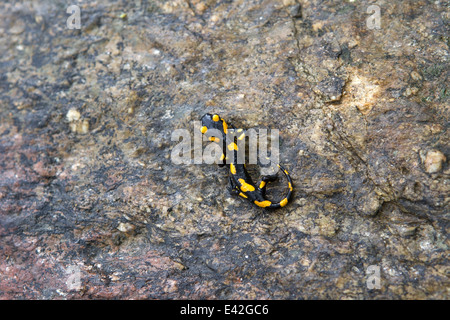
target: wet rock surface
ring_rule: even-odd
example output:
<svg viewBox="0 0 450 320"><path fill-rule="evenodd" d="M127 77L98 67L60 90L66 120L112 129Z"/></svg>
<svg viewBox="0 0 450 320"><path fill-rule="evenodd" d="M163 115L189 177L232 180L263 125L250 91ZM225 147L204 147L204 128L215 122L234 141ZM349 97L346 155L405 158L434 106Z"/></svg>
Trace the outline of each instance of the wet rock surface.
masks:
<svg viewBox="0 0 450 320"><path fill-rule="evenodd" d="M187 298L194 299L448 299L449 111L449 6L443 1L376 1L381 13L377 29L368 24L370 1L177 1L92 1L80 3L81 29L67 29L67 1L25 1L0 4L0 239L0 298L5 299ZM281 210L269 212L227 194L227 170L213 165L175 165L171 159L173 129L193 129L192 122L207 112L218 113L237 127L280 129L280 160L294 178L294 200ZM373 276L370 266L380 267L380 287L370 288ZM282 178L268 193L275 199L285 189Z"/></svg>

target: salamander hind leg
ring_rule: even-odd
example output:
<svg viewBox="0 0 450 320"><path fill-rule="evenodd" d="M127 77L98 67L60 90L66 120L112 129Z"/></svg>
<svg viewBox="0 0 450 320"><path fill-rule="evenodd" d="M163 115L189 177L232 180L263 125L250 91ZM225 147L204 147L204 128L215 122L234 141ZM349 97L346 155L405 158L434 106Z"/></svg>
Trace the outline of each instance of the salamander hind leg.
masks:
<svg viewBox="0 0 450 320"><path fill-rule="evenodd" d="M264 197L266 193L266 189L268 181L269 182L273 182L277 180L278 179L278 175L276 174L272 174L274 175L266 175L262 176L260 181L258 185L258 192Z"/></svg>
<svg viewBox="0 0 450 320"><path fill-rule="evenodd" d="M278 175L276 172L275 174L269 175L265 175L261 177L261 180L267 183L268 182L273 182L277 180L278 179Z"/></svg>

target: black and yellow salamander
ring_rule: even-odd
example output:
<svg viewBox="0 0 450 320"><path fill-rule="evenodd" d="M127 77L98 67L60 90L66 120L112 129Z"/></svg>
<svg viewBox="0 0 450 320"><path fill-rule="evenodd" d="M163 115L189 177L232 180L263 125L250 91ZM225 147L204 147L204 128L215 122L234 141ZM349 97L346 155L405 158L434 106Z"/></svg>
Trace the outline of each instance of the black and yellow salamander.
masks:
<svg viewBox="0 0 450 320"><path fill-rule="evenodd" d="M205 135L208 131L215 132L216 136L210 136L208 140L218 143L222 142L222 154L220 157L220 166L225 165L227 158L230 170L229 180L230 184L228 188L231 194L234 194L246 199L260 207L272 209L284 207L289 202L292 195L293 187L292 179L286 169L278 164L278 166L283 172L287 178L289 190L284 198L278 202L272 202L265 197L267 183L277 180L277 174L271 175L265 175L261 176L260 182L255 185L252 180L246 169L245 164L239 164L238 160L236 139L243 140L245 137L245 131L241 129L236 129L232 126L229 127L225 121L219 115L207 113L201 119L201 133ZM226 145L226 141L227 133L232 130L236 130L234 141ZM227 150L233 152L232 159L228 159ZM217 137L219 132L222 137Z"/></svg>

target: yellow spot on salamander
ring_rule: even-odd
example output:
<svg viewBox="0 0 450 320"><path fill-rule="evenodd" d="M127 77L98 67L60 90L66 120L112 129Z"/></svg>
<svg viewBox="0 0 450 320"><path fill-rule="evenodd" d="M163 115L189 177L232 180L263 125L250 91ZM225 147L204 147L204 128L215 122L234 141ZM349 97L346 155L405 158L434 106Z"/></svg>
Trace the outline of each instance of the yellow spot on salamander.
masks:
<svg viewBox="0 0 450 320"><path fill-rule="evenodd" d="M220 142L220 139L216 137L210 137L209 140L213 142L218 142L216 143Z"/></svg>
<svg viewBox="0 0 450 320"><path fill-rule="evenodd" d="M212 120L216 122L219 121L220 117L217 115L213 115L212 119L214 119Z"/></svg>
<svg viewBox="0 0 450 320"><path fill-rule="evenodd" d="M225 121L223 121L223 130L226 135L228 130L228 129L227 125Z"/></svg>
<svg viewBox="0 0 450 320"><path fill-rule="evenodd" d="M259 188L261 189L265 187L264 186L266 185L266 182L265 181L261 181Z"/></svg>
<svg viewBox="0 0 450 320"><path fill-rule="evenodd" d="M238 140L241 140L245 138L245 133L242 133L238 138Z"/></svg>
<svg viewBox="0 0 450 320"><path fill-rule="evenodd" d="M230 170L233 175L236 174L236 166L235 168L234 164L231 163L230 166Z"/></svg>
<svg viewBox="0 0 450 320"><path fill-rule="evenodd" d="M289 174L287 170L284 170L284 172L286 175L290 175Z"/></svg>
<svg viewBox="0 0 450 320"><path fill-rule="evenodd" d="M293 191L293 188L291 183L289 181L288 184L290 191Z"/></svg>
<svg viewBox="0 0 450 320"><path fill-rule="evenodd" d="M220 155L220 161L223 161L225 157L225 154L222 153L221 157Z"/></svg>
<svg viewBox="0 0 450 320"><path fill-rule="evenodd" d="M240 196L244 198L248 198L244 193L240 192L239 195Z"/></svg>
<svg viewBox="0 0 450 320"><path fill-rule="evenodd" d="M203 134L207 132L207 127L206 126L202 126L201 129L201 133Z"/></svg>
<svg viewBox="0 0 450 320"><path fill-rule="evenodd" d="M228 150L233 151L231 150L236 150L237 152L238 148L236 144L236 143L233 142L228 145Z"/></svg>
<svg viewBox="0 0 450 320"><path fill-rule="evenodd" d="M243 192L254 191L255 191L255 187L253 185L246 183L244 179L241 178L237 180L241 183L241 187L240 187Z"/></svg>
<svg viewBox="0 0 450 320"><path fill-rule="evenodd" d="M254 202L257 206L262 207L267 207L271 205L272 204L271 201L266 200L261 202L255 200Z"/></svg>
<svg viewBox="0 0 450 320"><path fill-rule="evenodd" d="M288 199L286 198L284 198L284 199L280 201L280 206L283 207L288 203Z"/></svg>

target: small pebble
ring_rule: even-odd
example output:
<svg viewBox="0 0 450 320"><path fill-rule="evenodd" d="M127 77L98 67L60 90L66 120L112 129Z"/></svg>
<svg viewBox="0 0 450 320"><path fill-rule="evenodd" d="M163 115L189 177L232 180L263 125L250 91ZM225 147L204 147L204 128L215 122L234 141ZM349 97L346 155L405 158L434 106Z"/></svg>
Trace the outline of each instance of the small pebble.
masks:
<svg viewBox="0 0 450 320"><path fill-rule="evenodd" d="M85 119L84 119L78 127L78 132L84 134L88 133L89 131L89 121Z"/></svg>
<svg viewBox="0 0 450 320"><path fill-rule="evenodd" d="M120 222L117 228L117 229L122 232L128 232L133 230L134 228L135 227L131 224L129 223L124 223Z"/></svg>
<svg viewBox="0 0 450 320"><path fill-rule="evenodd" d="M427 173L435 173L441 170L442 166L442 163L446 161L446 159L445 155L441 152L437 150L431 150L426 154L425 163L425 168Z"/></svg>
<svg viewBox="0 0 450 320"><path fill-rule="evenodd" d="M71 109L67 112L66 117L69 122L71 122L76 121L80 119L81 115L80 112L75 109Z"/></svg>
<svg viewBox="0 0 450 320"><path fill-rule="evenodd" d="M418 73L419 72L413 71L410 75L412 79L417 81L422 80L422 76Z"/></svg>
<svg viewBox="0 0 450 320"><path fill-rule="evenodd" d="M418 88L414 87L409 88L408 86L405 91L404 96L408 97L414 95L418 92Z"/></svg>
<svg viewBox="0 0 450 320"><path fill-rule="evenodd" d="M198 3L195 7L197 12L201 14L206 10L207 6L202 2Z"/></svg>

